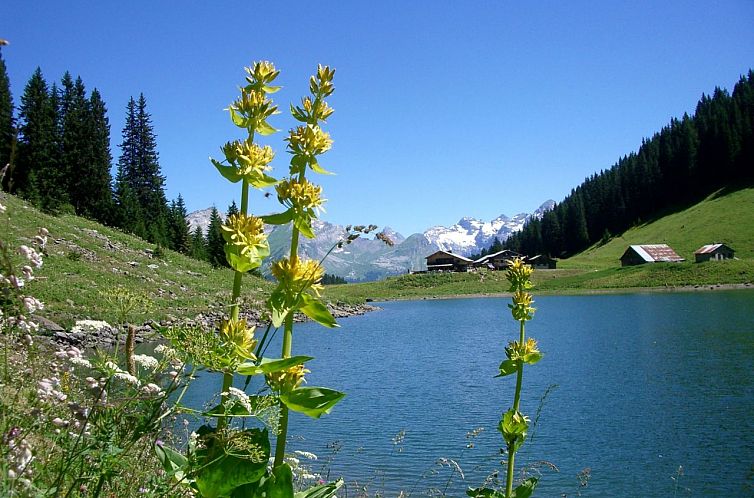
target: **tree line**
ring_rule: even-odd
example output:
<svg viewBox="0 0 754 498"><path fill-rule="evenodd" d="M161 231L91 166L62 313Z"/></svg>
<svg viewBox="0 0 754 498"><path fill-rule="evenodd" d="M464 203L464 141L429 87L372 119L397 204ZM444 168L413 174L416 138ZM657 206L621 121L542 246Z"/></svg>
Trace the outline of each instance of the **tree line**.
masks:
<svg viewBox="0 0 754 498"><path fill-rule="evenodd" d="M128 100L115 174L112 178L113 159L110 146L110 126L105 102L96 87L88 93L82 79L66 72L59 82L49 84L38 67L25 85L18 107L14 106L7 69L0 49L0 168L8 165L1 184L4 190L24 198L45 212L56 214L69 213L88 218L133 234L159 246L166 247L220 266L227 264L222 249L221 221L218 214L206 236L199 230L192 233L186 221L187 210L182 195L168 203L165 193L165 178L161 173L156 137L144 94Z"/></svg>
<svg viewBox="0 0 754 498"><path fill-rule="evenodd" d="M531 218L520 231L510 236L505 243L505 248L527 255L544 254L554 257L569 257L598 242L602 243L636 225L665 213L699 202L705 197L723 188L736 188L754 184L754 73L750 70L747 76L742 76L731 94L717 87L711 96L703 95L692 117L686 114L680 119L674 119L652 138L643 140L639 150L621 158L611 168L592 175L570 192L568 196L539 219Z"/></svg>

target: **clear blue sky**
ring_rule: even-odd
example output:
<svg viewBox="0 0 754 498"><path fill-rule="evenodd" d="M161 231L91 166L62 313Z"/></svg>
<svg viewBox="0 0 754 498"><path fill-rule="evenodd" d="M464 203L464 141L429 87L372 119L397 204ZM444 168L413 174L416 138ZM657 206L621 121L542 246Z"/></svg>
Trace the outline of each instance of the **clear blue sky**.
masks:
<svg viewBox="0 0 754 498"><path fill-rule="evenodd" d="M286 88L274 96L282 111L306 93L308 77L320 62L336 67L336 91L330 103L336 110L327 127L336 143L321 163L338 175L321 179L328 201L323 219L337 223L372 223L391 226L407 235L437 224L449 225L466 215L488 220L500 215L534 211L546 199L560 200L587 176L609 166L675 117L692 112L699 97L719 86L730 89L754 64L754 2L750 0L714 2L651 1L559 2L470 1L170 2L149 1L99 2L6 0L0 10L0 36L12 43L3 49L16 105L28 78L39 65L48 81L59 80L65 70L81 76L88 90L97 87L108 105L112 134L112 152L116 162L128 98L144 92L152 116L169 199L182 193L190 211L215 204L223 210L238 193L238 187L223 180L206 158L220 156L219 146L240 135L223 110L235 97L243 78L243 66L260 59L272 60L282 71L279 81ZM279 177L288 169L282 131L268 141L279 152L274 164ZM253 196L251 209L260 213L276 209L276 200ZM273 125L286 131L293 123L287 112L274 118Z"/></svg>

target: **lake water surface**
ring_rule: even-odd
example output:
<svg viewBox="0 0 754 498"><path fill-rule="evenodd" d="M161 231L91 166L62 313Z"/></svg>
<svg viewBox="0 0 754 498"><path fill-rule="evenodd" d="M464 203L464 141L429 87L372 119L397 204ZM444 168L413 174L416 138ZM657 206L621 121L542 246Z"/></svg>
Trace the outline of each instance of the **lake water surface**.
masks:
<svg viewBox="0 0 754 498"><path fill-rule="evenodd" d="M519 466L547 460L559 471L544 470L536 496L626 496L752 496L754 492L754 291L716 292L548 297L537 298L535 319L527 324L527 335L537 338L546 358L525 370L521 410L534 420L543 395L551 385L531 441L525 443L515 463ZM493 378L504 355L503 346L519 332L507 309L507 298L382 302L382 311L341 320L341 329L327 330L310 323L296 326L293 353L314 356L307 382L344 391L348 395L330 414L317 421L293 414L291 447L318 453L321 464L332 452L333 442L339 449L330 466L330 478L340 476L367 486L370 492L395 496L402 490L421 496L430 488L445 488L451 471L436 464L440 457L455 459L464 471L465 481L456 473L447 489L448 496L463 496L466 486L478 486L491 471L501 470L499 449L504 445L496 427L501 414L512 404L515 377ZM205 373L192 388L193 403L218 390L220 378ZM590 468L588 486L580 488L577 473ZM485 429L469 440L466 433L480 426ZM401 444L392 441L402 431L406 432Z"/></svg>

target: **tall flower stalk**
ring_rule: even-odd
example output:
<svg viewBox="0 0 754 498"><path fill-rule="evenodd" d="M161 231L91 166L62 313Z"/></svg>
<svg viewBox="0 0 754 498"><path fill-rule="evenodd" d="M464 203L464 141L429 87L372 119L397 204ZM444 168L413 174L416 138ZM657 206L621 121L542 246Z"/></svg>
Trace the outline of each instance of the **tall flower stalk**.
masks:
<svg viewBox="0 0 754 498"><path fill-rule="evenodd" d="M516 380L513 404L511 408L502 415L498 428L506 444L507 456L506 486L504 493L498 490L481 488L467 490L467 495L472 497L519 498L529 497L536 487L537 477L531 477L523 481L514 490L513 485L516 453L526 439L530 421L520 410L524 365L537 363L544 356L538 349L536 340L526 337L525 323L532 319L536 310L533 306L533 296L530 291L533 287L531 280L533 269L520 258L514 258L509 264L506 276L511 285L509 290L512 294L512 303L508 304L513 318L519 323L519 340L511 340L505 348L506 359L499 366L499 377L515 374Z"/></svg>
<svg viewBox="0 0 754 498"><path fill-rule="evenodd" d="M255 133L270 135L276 131L266 120L271 116L280 112L267 95L277 92L281 87L271 85L279 73L271 62L256 62L250 67L245 68L247 84L241 88L241 96L228 107L232 123L247 132L247 138L226 143L222 149L225 159L224 163L211 159L212 163L225 178L234 183L241 182L241 199L239 213L230 217L222 228L222 233L226 242L225 249L226 258L234 272L234 276L231 299L230 320L221 326L221 335L229 332L243 330L244 340L252 341L253 329L247 329L244 321L239 320L240 297L243 274L260 266L264 258L270 254L262 220L249 214L249 187L262 188L276 184L275 179L267 175L274 153L269 146L261 146L254 142ZM225 372L223 376L222 395L226 402L232 385L233 373ZM218 418L218 429L227 426L228 417Z"/></svg>
<svg viewBox="0 0 754 498"><path fill-rule="evenodd" d="M287 138L288 150L292 155L290 163L290 176L276 185L277 199L288 209L284 212L264 218L266 222L274 224L292 223L292 231L289 257L276 262L272 267L272 272L279 284L270 298L270 305L274 327L283 325L284 331L281 355L283 359L291 358L292 353L294 313L299 310L326 327L337 327L336 322L320 298L321 282L325 270L317 261L300 259L298 253L299 237L315 238L312 225L323 205L322 188L310 182L306 177L307 170L322 174L329 174L319 164L317 157L331 149L332 141L328 133L322 130L321 125L334 111L325 100L335 90L332 82L335 71L327 66L318 65L317 74L310 78L310 95L303 98L300 106L291 105L291 114L302 124L290 130ZM280 417L280 427L276 443L274 467L281 465L285 455L288 421L289 404L284 399L302 383L305 370L301 364L280 373L287 382L268 376L268 383L281 394ZM339 399L343 395L332 390L331 394Z"/></svg>

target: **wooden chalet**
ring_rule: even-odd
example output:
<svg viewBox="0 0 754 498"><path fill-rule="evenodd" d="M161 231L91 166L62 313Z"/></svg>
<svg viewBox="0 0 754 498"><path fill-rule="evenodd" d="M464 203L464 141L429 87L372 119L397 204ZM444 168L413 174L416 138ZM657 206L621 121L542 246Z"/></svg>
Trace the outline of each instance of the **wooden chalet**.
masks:
<svg viewBox="0 0 754 498"><path fill-rule="evenodd" d="M485 268L492 270L504 270L508 268L510 260L520 256L518 253L510 250L504 250L483 256L473 262L474 267Z"/></svg>
<svg viewBox="0 0 754 498"><path fill-rule="evenodd" d="M678 255L675 251L666 244L649 244L647 245L633 245L629 246L620 259L622 266L630 266L648 263L663 262L681 262L686 260Z"/></svg>
<svg viewBox="0 0 754 498"><path fill-rule="evenodd" d="M467 271L474 266L474 261L465 257L445 251L438 251L426 257L427 272L438 271L461 272Z"/></svg>
<svg viewBox="0 0 754 498"><path fill-rule="evenodd" d="M722 243L717 243L715 244L710 244L702 246L701 248L694 252L695 260L698 263L708 261L717 261L734 258L735 251L728 246Z"/></svg>
<svg viewBox="0 0 754 498"><path fill-rule="evenodd" d="M531 265L535 269L556 269L557 261L549 256L540 254L529 258L527 258L527 263Z"/></svg>

